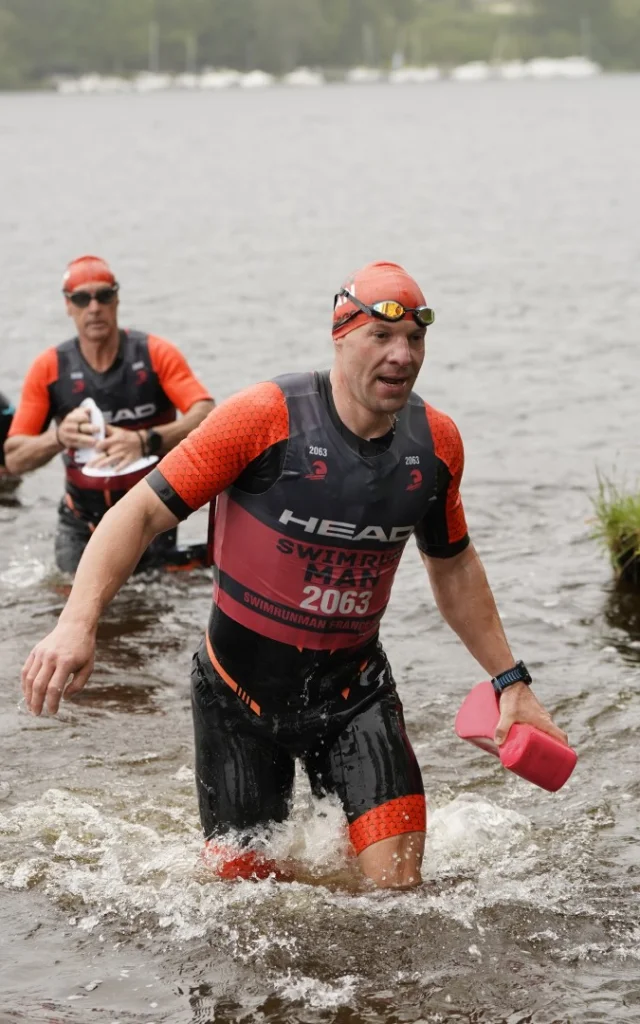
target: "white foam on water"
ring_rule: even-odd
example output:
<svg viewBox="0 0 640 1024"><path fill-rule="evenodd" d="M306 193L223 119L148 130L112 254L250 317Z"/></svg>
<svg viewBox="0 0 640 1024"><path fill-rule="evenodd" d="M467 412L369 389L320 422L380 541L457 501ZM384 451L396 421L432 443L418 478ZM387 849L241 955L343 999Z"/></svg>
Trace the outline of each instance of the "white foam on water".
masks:
<svg viewBox="0 0 640 1024"><path fill-rule="evenodd" d="M430 813L428 820L428 840L424 864L424 872L437 874L446 871L476 870L478 866L493 861L496 855L502 857L512 851L513 847L521 843L524 835L530 831L532 826L529 819L515 811L482 800L459 796L445 806Z"/></svg>
<svg viewBox="0 0 640 1024"><path fill-rule="evenodd" d="M307 976L301 975L294 977L289 970L285 975L275 980L274 984L275 990L280 996L291 1002L302 1002L307 1006L319 1009L336 1009L342 1006L347 1006L352 1002L359 979L358 975L345 975L338 982L331 984Z"/></svg>
<svg viewBox="0 0 640 1024"><path fill-rule="evenodd" d="M44 793L38 800L13 807L0 816L0 831L11 844L13 856L5 856L0 867L0 883L11 888L27 888L42 881L54 897L73 896L99 914L154 914L160 927L180 939L205 935L213 920L222 921L215 908L250 903L255 911L265 898L289 901L293 910L309 900L338 901L385 914L390 894L361 887L360 892L324 890L321 882L354 879L358 872L350 855L344 815L336 798L316 802L305 793L297 800L292 817L261 844L267 856L297 865L299 882L288 886L242 882L231 885L215 882L200 861L202 843L197 825L189 820L183 808L162 806L164 833L157 828L157 806L140 804L138 796L130 812L125 799L119 802L120 815L61 789ZM558 871L541 881L538 847L530 841L531 821L515 811L481 800L459 797L431 814L423 873L426 884L418 890L392 895L393 907L401 900L410 914L437 912L470 926L478 908L513 900L549 905L567 897L567 880ZM455 885L442 888L440 880L453 877ZM133 810L135 823L124 817Z"/></svg>
<svg viewBox="0 0 640 1024"><path fill-rule="evenodd" d="M304 866L309 871L319 877L348 867L350 847L347 824L343 810L337 797L329 796L321 801L316 800L299 785L296 790L296 797L291 817L273 831L268 843L271 856L276 860L292 860Z"/></svg>
<svg viewBox="0 0 640 1024"><path fill-rule="evenodd" d="M265 949L265 936L251 922L260 916L261 905L290 898L294 910L315 887L295 883L289 886L242 881L231 884L216 881L201 863L202 840L200 830L182 808L141 804L138 795L129 807L125 798L110 793L110 802L118 804L119 813L64 790L51 788L35 800L8 809L0 818L0 834L4 836L0 884L11 889L25 889L40 883L53 898L68 905L70 896L94 916L130 924L138 916L181 942L218 931L229 940L236 938L241 956L252 958ZM323 800L321 817L302 806L295 818L278 828L265 848L266 855L285 860L303 861L307 874L319 877L347 864L347 844L343 814L338 804ZM144 817L157 823L160 808L166 832L144 823ZM270 934L269 943L288 947L291 940ZM234 927L237 920L243 921L242 934ZM136 822L127 821L126 813L135 813ZM244 906L251 907L249 916L240 912Z"/></svg>
<svg viewBox="0 0 640 1024"><path fill-rule="evenodd" d="M298 881L282 885L274 880L225 882L215 879L201 862L202 840L197 822L191 816L192 801L158 792L153 799L115 789L92 796L51 788L37 799L6 809L0 820L0 885L13 889L42 888L68 915L69 925L102 941L114 936L168 942L177 948L192 941L211 944L238 965L257 969L265 985L283 999L326 1010L352 1004L358 988L371 985L354 971L336 979L308 977L309 921L315 919L319 927L345 916L373 928L397 914L404 930L412 917L423 916L469 929L468 956L477 963L483 956L483 930L476 921L480 910L512 901L538 909L542 904L563 903L571 893L564 875L542 879L538 848L531 841L531 822L518 812L481 800L461 796L430 814L424 886L408 892L380 891L364 883L354 892L355 862L349 855L345 818L337 799L315 801L307 790L297 792L291 819L277 828L263 847L267 856L299 865ZM191 786L185 770L178 779Z"/></svg>
<svg viewBox="0 0 640 1024"><path fill-rule="evenodd" d="M31 588L45 578L49 570L47 564L34 556L30 555L28 546L25 546L21 557L12 557L7 568L0 575L0 582L17 589Z"/></svg>

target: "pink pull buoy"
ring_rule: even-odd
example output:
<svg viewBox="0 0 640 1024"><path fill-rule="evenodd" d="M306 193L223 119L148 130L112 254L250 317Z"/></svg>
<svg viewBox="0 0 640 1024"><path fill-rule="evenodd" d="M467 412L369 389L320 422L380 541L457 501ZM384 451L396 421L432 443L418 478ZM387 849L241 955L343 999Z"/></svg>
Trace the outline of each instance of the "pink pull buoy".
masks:
<svg viewBox="0 0 640 1024"><path fill-rule="evenodd" d="M551 792L559 790L569 778L577 762L577 754L573 749L531 725L517 724L512 726L504 743L499 748L493 738L500 717L498 698L489 680L475 686L465 699L458 712L455 723L456 734L461 738L492 754L500 759L504 767L521 777Z"/></svg>

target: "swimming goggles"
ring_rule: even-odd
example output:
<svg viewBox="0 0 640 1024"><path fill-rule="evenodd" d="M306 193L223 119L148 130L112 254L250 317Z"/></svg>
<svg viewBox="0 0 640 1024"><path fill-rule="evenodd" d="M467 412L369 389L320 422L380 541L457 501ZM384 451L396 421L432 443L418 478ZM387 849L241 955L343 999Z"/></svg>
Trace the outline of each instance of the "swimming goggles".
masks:
<svg viewBox="0 0 640 1024"><path fill-rule="evenodd" d="M345 297L361 311L371 317L390 322L397 322L403 319L409 312L418 326L426 327L434 323L435 317L435 311L426 305L413 308L408 308L394 300L381 300L371 305L367 305L361 302L350 292L346 288L342 288L334 298L334 310L340 297ZM358 313L351 311L332 325L334 329L343 325Z"/></svg>

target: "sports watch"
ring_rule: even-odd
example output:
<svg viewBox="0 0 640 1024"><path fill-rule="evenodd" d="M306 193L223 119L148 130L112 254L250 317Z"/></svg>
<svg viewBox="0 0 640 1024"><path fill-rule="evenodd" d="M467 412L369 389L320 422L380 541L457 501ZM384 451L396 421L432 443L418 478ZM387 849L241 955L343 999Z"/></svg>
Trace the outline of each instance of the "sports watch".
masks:
<svg viewBox="0 0 640 1024"><path fill-rule="evenodd" d="M532 678L523 661L517 661L514 667L502 673L491 679L492 684L495 692L499 695L508 687L518 682L522 682L529 686L532 682Z"/></svg>
<svg viewBox="0 0 640 1024"><path fill-rule="evenodd" d="M158 455L161 449L163 442L163 436L152 428L147 430L145 447L147 455Z"/></svg>

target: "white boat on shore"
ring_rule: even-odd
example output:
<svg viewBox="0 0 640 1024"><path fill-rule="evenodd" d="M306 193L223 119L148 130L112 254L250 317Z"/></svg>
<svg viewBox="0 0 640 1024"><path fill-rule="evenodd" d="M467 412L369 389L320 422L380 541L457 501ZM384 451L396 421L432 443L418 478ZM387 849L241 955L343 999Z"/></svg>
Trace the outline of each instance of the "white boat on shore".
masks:
<svg viewBox="0 0 640 1024"><path fill-rule="evenodd" d="M199 75L199 85L201 89L210 90L231 88L239 85L242 75L238 70L223 68L219 69L207 68Z"/></svg>
<svg viewBox="0 0 640 1024"><path fill-rule="evenodd" d="M239 82L240 88L253 89L266 88L272 86L275 81L275 77L269 73L257 69L241 76Z"/></svg>
<svg viewBox="0 0 640 1024"><path fill-rule="evenodd" d="M531 77L529 71L528 65L524 62L519 60L512 60L493 65L493 76L497 78L512 81L521 80Z"/></svg>
<svg viewBox="0 0 640 1024"><path fill-rule="evenodd" d="M281 80L284 85L295 87L317 87L325 84L325 77L321 72L310 69L306 67L299 67L283 76Z"/></svg>
<svg viewBox="0 0 640 1024"><path fill-rule="evenodd" d="M138 73L133 79L132 82L133 89L140 93L150 93L169 89L173 84L173 75L146 71Z"/></svg>
<svg viewBox="0 0 640 1024"><path fill-rule="evenodd" d="M602 69L597 63L584 56L573 56L560 59L548 58L537 58L530 61L528 67L530 77L538 79L563 78L576 79L591 78L601 73Z"/></svg>
<svg viewBox="0 0 640 1024"><path fill-rule="evenodd" d="M485 81L492 77L491 67L487 62L481 61L473 61L453 68L450 76L452 80L459 82L472 82Z"/></svg>
<svg viewBox="0 0 640 1024"><path fill-rule="evenodd" d="M415 66L404 66L391 71L388 76L388 81L392 84L396 85L411 84L422 84L441 80L442 74L439 68L434 66L421 67Z"/></svg>
<svg viewBox="0 0 640 1024"><path fill-rule="evenodd" d="M348 70L345 77L345 81L350 84L373 84L383 80L383 73L381 69L371 67L359 66Z"/></svg>
<svg viewBox="0 0 640 1024"><path fill-rule="evenodd" d="M130 92L132 88L131 81L115 76L104 76L97 74L88 74L75 78L61 78L56 83L56 88L58 92L64 95L93 94L109 94Z"/></svg>

